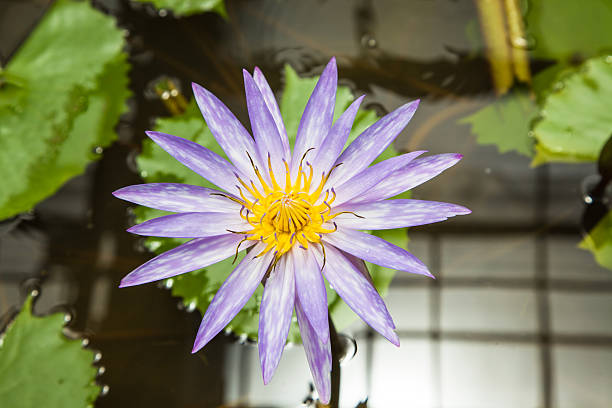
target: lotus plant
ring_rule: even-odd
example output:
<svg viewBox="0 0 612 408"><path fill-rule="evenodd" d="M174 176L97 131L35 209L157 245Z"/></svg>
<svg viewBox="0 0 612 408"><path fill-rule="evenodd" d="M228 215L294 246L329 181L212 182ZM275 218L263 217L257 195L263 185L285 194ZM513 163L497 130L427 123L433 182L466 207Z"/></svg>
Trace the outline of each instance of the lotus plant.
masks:
<svg viewBox="0 0 612 408"><path fill-rule="evenodd" d="M432 277L426 266L411 253L365 231L401 228L442 221L452 216L471 213L465 206L393 197L430 179L460 160L460 154L443 154L421 157L423 151L410 152L371 165L405 127L417 109L419 100L401 106L377 121L344 148L363 97L358 98L333 122L337 82L336 60L332 58L322 74L304 110L294 144L291 148L277 102L271 89L260 70L255 68L253 75L244 70L246 98L253 137L223 103L210 92L197 84L192 84L196 101L209 128L230 161L192 141L159 132L146 132L151 139L181 163L217 186L218 190L198 186L170 183L155 183L129 186L114 192L115 196L134 203L175 213L144 222L129 229L132 234L193 239L150 260L123 278L121 288L159 280L203 268L247 250L246 255L221 286L206 311L196 337L193 352L197 352L222 330L246 303L260 283L264 285L259 320L258 346L264 384L269 382L279 362L295 310L306 355L321 401L327 403L330 398L331 353L325 279L356 314L393 344L400 346L394 323L368 273L364 261L401 271Z"/></svg>

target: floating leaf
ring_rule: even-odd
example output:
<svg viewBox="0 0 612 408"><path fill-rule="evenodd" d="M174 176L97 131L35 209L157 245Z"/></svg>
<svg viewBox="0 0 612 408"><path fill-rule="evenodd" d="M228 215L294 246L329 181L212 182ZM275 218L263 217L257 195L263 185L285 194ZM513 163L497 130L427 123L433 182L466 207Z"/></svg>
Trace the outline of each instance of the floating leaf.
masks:
<svg viewBox="0 0 612 408"><path fill-rule="evenodd" d="M541 119L535 123L533 130L537 143L534 164L556 161L567 162L594 161L598 159L600 151L612 132L612 64L612 56L591 58L580 67L571 71L553 85L553 90L544 100L541 112Z"/></svg>
<svg viewBox="0 0 612 408"><path fill-rule="evenodd" d="M546 59L568 60L578 55L583 58L587 58L612 50L612 8L609 0L591 0L586 3L573 0L558 0L552 1L534 0L529 2L529 6L526 18L528 36L534 41L532 55L537 58Z"/></svg>
<svg viewBox="0 0 612 408"><path fill-rule="evenodd" d="M172 294L182 298L183 303L189 308L197 308L203 315L216 292L233 269L232 258L201 270L177 276L166 281L166 285L172 287ZM177 182L216 188L210 183L178 162L150 140L144 140L142 153L137 157L137 164L143 178L148 182ZM282 96L280 107L291 143L295 140L300 119L305 106L318 78L301 78L287 65L285 71L285 89ZM157 119L155 131L177 135L196 142L225 157L224 153L205 124L195 102L192 101L183 115L170 118ZM247 337L253 340L257 338L259 307L263 291L261 285L246 305L228 325L228 329L237 335ZM335 292L328 291L328 301L334 322L342 329L356 317L353 312L348 313ZM358 113L349 140L354 140L360 133L377 120L375 111L362 109ZM145 241L148 248L157 253L161 253L186 241L185 239L149 237ZM379 291L385 293L394 271L371 265L371 273ZM354 98L350 90L345 87L339 87L337 97L335 113L336 117L345 110ZM136 210L136 221L140 223L148 219L167 214L161 211L138 206ZM406 229L382 232L380 236L396 241L396 233L406 237ZM288 340L296 343L300 341L298 326L293 323ZM396 155L395 150L390 146L378 160Z"/></svg>
<svg viewBox="0 0 612 408"><path fill-rule="evenodd" d="M126 109L128 64L121 50L124 44L123 34L115 26L114 20L92 8L87 2L60 0L53 4L38 26L0 74L0 170L4 176L0 187L0 220L30 209L39 201L54 193L64 182L83 171L87 163L100 157L94 153L94 148L109 145L116 137L113 129L119 117Z"/></svg>
<svg viewBox="0 0 612 408"><path fill-rule="evenodd" d="M557 63L541 71L536 75L534 76L532 84L532 89L536 96L537 102L538 104L542 104L545 99L550 93L554 91L554 85L557 81L557 80L565 75L573 69L569 64Z"/></svg>
<svg viewBox="0 0 612 408"><path fill-rule="evenodd" d="M143 3L150 3L159 10L171 10L175 16L186 16L211 11L216 12L227 19L227 13L224 0L134 0Z"/></svg>
<svg viewBox="0 0 612 408"><path fill-rule="evenodd" d="M43 407L50 408L81 408L92 405L100 393L100 388L95 382L97 370L92 364L94 360L94 352L82 348L80 340L69 339L63 334L64 314L60 313L39 317L32 315L32 298L28 297L21 311L6 330L0 343L0 407L21 408Z"/></svg>
<svg viewBox="0 0 612 408"><path fill-rule="evenodd" d="M580 243L578 247L592 252L598 264L608 269L612 269L612 212L610 212L602 219Z"/></svg>
<svg viewBox="0 0 612 408"><path fill-rule="evenodd" d="M472 133L476 135L479 144L491 144L496 145L501 153L513 150L527 156L533 156L533 138L529 136L530 123L537 115L537 106L525 91L516 90L507 94L468 117L461 119L460 123L470 124Z"/></svg>

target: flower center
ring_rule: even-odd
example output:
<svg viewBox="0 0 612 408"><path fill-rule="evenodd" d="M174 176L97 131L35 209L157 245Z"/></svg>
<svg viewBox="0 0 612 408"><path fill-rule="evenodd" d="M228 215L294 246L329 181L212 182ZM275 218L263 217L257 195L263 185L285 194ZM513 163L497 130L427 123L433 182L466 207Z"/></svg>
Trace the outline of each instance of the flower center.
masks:
<svg viewBox="0 0 612 408"><path fill-rule="evenodd" d="M307 225L310 217L310 210L312 206L308 200L308 196L303 193L288 193L274 192L268 196L273 200L268 207L267 216L267 221L272 224L276 231L283 232L295 232L300 230ZM273 199L281 194L280 198Z"/></svg>
<svg viewBox="0 0 612 408"><path fill-rule="evenodd" d="M273 250L277 259L292 248L296 243L307 249L310 243L320 243L322 234L334 232L337 226L332 221L338 214L331 215L332 210L331 206L336 196L333 188L323 193L323 189L331 171L327 175L323 174L319 183L316 188L312 188L313 168L309 163L305 163L309 169L307 173L303 165L305 154L301 161L298 171L296 180L292 182L288 165L284 160L285 170L285 187L281 188L273 173L269 156L268 167L269 181L264 180L258 168L252 165L260 183L262 192L252 180L249 185L237 175L238 180L244 189L250 193L254 199L248 199L239 186L241 199L235 199L243 206L239 214L253 228L247 231L235 232L246 235L245 240L255 240L264 242L266 246L265 250L258 256Z"/></svg>

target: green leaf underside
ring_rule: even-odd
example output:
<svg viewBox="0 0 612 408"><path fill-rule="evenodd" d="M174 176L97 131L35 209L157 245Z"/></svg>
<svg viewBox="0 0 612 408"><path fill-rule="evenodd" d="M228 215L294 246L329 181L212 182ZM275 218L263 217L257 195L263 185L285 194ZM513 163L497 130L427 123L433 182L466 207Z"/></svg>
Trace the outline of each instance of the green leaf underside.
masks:
<svg viewBox="0 0 612 408"><path fill-rule="evenodd" d="M227 19L227 14L224 0L134 0L143 3L149 3L158 9L171 10L175 16L186 16L211 11L216 12Z"/></svg>
<svg viewBox="0 0 612 408"><path fill-rule="evenodd" d="M94 360L94 352L82 348L81 341L67 338L62 331L64 324L64 315L60 313L38 318L32 314L32 299L28 297L21 311L13 322L9 324L0 347L0 406L9 408L32 408L37 407L60 408L82 408L93 404L100 392L100 388L95 382L97 370L92 364Z"/></svg>
<svg viewBox="0 0 612 408"><path fill-rule="evenodd" d="M574 0L559 0L553 1L536 0L530 1L526 19L526 25L528 37L532 38L534 43L532 54L535 58L566 61L577 55L583 58L587 58L612 50L612 6L609 0L591 0L587 3Z"/></svg>
<svg viewBox="0 0 612 408"><path fill-rule="evenodd" d="M533 131L537 142L534 164L557 161L568 162L597 161L601 149L612 133L612 63L612 58L608 56L591 58L580 67L565 73L554 85L554 90L544 98L540 119L534 124Z"/></svg>
<svg viewBox="0 0 612 408"><path fill-rule="evenodd" d="M612 270L612 212L609 212L593 229L580 243L578 247L592 252L598 264L608 269Z"/></svg>
<svg viewBox="0 0 612 408"><path fill-rule="evenodd" d="M478 143L485 145L490 144L496 145L501 153L514 151L527 156L533 156L533 138L529 136L530 124L537 114L537 106L525 91L515 90L481 109L475 113L460 120L460 123L466 123L471 125L471 132L476 135Z"/></svg>
<svg viewBox="0 0 612 408"><path fill-rule="evenodd" d="M0 187L0 220L30 209L39 201L54 193L64 182L83 171L89 162L98 158L93 151L96 146L105 147L117 138L113 129L119 117L127 108L125 101L129 95L127 73L129 66L121 50L124 43L123 34L115 26L114 20L93 9L88 3L59 0L52 5L37 27L0 75L0 110L0 170L4 176Z"/></svg>
<svg viewBox="0 0 612 408"><path fill-rule="evenodd" d="M200 270L171 278L172 295L180 297L185 305L194 305L203 315L218 289L242 257L243 252L233 266L231 258ZM182 165L150 140L144 140L142 152L137 158L137 164L143 178L148 182L173 182L190 184L213 188L217 187ZM280 107L291 145L294 143L301 115L318 78L300 78L291 67L285 66L285 87L280 103ZM183 115L157 120L155 130L161 132L180 136L196 142L225 157L224 153L205 124L195 102L192 101ZM246 305L229 324L227 328L239 336L245 335L252 340L257 340L259 308L264 288L260 286ZM328 302L332 318L340 331L355 319L355 315L328 286ZM349 138L349 143L379 118L374 111L361 109L358 113ZM369 264L371 274L378 290L384 295L395 271ZM154 252L160 254L188 240L184 239L149 237L145 241L147 247ZM338 88L334 120L355 100L350 90L342 86ZM406 248L407 237L405 229L389 231L380 231L375 234ZM166 214L166 212L138 206L135 211L137 223ZM297 343L301 341L298 328L294 317L288 341ZM390 146L375 162L397 155L397 152ZM410 197L404 193L401 197Z"/></svg>

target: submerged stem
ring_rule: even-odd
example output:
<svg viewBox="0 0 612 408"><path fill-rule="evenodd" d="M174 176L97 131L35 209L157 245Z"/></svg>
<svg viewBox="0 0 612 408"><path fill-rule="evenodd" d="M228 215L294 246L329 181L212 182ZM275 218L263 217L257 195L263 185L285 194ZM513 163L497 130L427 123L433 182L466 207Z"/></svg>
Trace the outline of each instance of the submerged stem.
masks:
<svg viewBox="0 0 612 408"><path fill-rule="evenodd" d="M329 406L331 408L339 408L340 384L341 375L340 360L343 354L343 347L330 314L328 314L328 315L332 360L331 379L331 396Z"/></svg>

